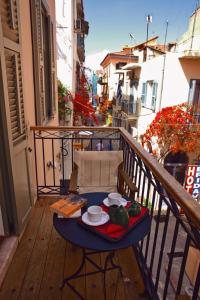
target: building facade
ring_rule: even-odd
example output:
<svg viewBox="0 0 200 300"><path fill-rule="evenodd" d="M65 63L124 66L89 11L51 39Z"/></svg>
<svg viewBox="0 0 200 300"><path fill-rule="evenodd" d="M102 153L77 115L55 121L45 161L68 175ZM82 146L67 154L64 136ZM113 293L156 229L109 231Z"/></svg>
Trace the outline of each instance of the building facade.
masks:
<svg viewBox="0 0 200 300"><path fill-rule="evenodd" d="M117 125L125 127L135 138L139 139L140 135L144 133L154 118L156 113L164 107L170 106L186 102L193 104L200 104L200 57L199 48L200 38L199 31L200 9L197 9L194 14L190 17L189 22L188 30L179 40L176 44L162 45L156 44L157 36L148 41L135 46L132 49L133 54L139 56L138 64L128 64L121 69L128 71L126 76L127 86L131 86L128 96L120 99L122 105L118 105L115 111L115 116L118 121ZM199 105L194 112L198 121L199 119Z"/></svg>
<svg viewBox="0 0 200 300"><path fill-rule="evenodd" d="M89 25L85 18L84 12L83 1L81 0L65 0L61 1L56 1L56 21L57 25L56 29L57 45L57 74L58 78L63 85L67 88L74 98L76 92L79 90L81 70L82 70L82 66L85 60L85 42L84 44L85 35L87 35L89 30ZM70 115L66 114L64 125L72 125L73 113ZM69 102L69 108L73 111L73 103Z"/></svg>

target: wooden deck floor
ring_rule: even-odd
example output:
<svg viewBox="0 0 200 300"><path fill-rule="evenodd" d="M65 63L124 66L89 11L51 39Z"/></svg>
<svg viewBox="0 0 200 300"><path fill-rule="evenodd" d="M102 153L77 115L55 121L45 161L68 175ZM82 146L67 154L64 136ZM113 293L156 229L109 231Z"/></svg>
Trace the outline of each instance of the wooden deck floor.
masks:
<svg viewBox="0 0 200 300"><path fill-rule="evenodd" d="M45 198L38 201L33 209L31 218L15 254L1 289L0 294L0 299L5 300L34 300L38 299L45 300L59 300L63 299L74 300L79 299L66 285L61 292L60 287L63 277L73 272L79 264L81 257L80 249L64 241L57 233L54 229L52 223L52 215L49 209L49 204L53 200ZM127 249L117 252L116 259L122 267L124 278L119 278L117 271L110 271L107 276L106 287L108 300L141 299L148 299L144 292L144 288L140 273L131 249ZM74 281L74 284L87 300L103 300L102 276L101 273ZM103 263L105 254L100 254L95 257L96 262ZM85 268L88 272L92 268L88 262Z"/></svg>

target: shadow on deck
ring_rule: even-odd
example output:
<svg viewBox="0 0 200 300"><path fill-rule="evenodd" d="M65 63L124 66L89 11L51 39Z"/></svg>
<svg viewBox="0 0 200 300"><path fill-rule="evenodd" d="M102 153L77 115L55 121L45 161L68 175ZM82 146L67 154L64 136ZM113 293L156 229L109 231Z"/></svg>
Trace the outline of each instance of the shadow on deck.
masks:
<svg viewBox="0 0 200 300"><path fill-rule="evenodd" d="M5 299L12 300L16 299L25 300L32 300L41 299L52 300L64 299L75 300L79 298L66 286L61 292L60 287L63 278L75 271L81 259L81 250L63 240L57 233L53 227L52 220L52 214L49 209L49 204L56 200L53 198L44 198L37 201L33 209L31 218L17 249L0 291L0 299ZM117 251L116 259L121 266L123 271L124 279L119 278L117 271L112 271L108 273L106 282L107 296L108 300L114 299L119 300L148 299L144 291L144 287L141 275L135 258L132 249L128 249ZM102 274L91 276L75 280L74 284L84 297L88 300L103 300L103 295ZM95 260L99 264L103 265L105 257L105 253L96 255ZM88 271L93 271L91 266L88 262L85 269Z"/></svg>

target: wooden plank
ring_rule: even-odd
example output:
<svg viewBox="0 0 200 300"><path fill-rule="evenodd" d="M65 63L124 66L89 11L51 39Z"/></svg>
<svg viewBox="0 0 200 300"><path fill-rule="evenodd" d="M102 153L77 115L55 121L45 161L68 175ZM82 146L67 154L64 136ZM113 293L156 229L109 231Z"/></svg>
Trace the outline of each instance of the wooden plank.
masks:
<svg viewBox="0 0 200 300"><path fill-rule="evenodd" d="M101 161L91 160L91 180L90 185L94 187L96 186L96 187L100 186L100 176Z"/></svg>
<svg viewBox="0 0 200 300"><path fill-rule="evenodd" d="M12 300L19 299L19 295L22 287L24 278L25 278L30 258L34 247L35 241L39 228L42 218L44 212L44 208L33 208L31 215L31 217L23 236L17 249L7 273L7 274L0 292L0 299L4 300L7 299Z"/></svg>
<svg viewBox="0 0 200 300"><path fill-rule="evenodd" d="M103 186L109 186L110 170L110 162L108 159L107 161L101 160L100 169L100 185Z"/></svg>
<svg viewBox="0 0 200 300"><path fill-rule="evenodd" d="M135 257L133 253L132 248L129 248L118 251L117 254L118 258L123 271L125 290L127 300L132 300L134 294L134 300L138 300L142 298L144 299L148 299L148 298L145 294L145 289L138 265Z"/></svg>
<svg viewBox="0 0 200 300"><path fill-rule="evenodd" d="M100 300L104 299L103 296L103 275L100 273L92 275L86 277L86 295L87 295L86 299L89 300ZM90 256L93 261L97 264L101 266L101 258L100 254L95 254ZM86 265L86 272L90 272L98 270L95 267L94 268L90 262L87 262Z"/></svg>
<svg viewBox="0 0 200 300"><path fill-rule="evenodd" d="M59 235L54 228L53 228L50 240L49 249L48 253L44 272L41 284L39 299L44 300L44 299L53 300L61 300L62 292L60 289L61 283L62 285L63 274L65 262L65 257L67 242L60 236Z"/></svg>
<svg viewBox="0 0 200 300"><path fill-rule="evenodd" d="M65 264L64 271L64 278L65 278L71 275L77 270L80 265L82 257L82 251L80 248L73 245L69 243L67 243L66 254ZM84 298L85 296L85 277L83 277L71 281L71 283L78 291ZM66 285L65 285L62 292L62 299L65 300L67 299L72 300L77 300L78 298L76 294ZM85 271L85 266L82 273L83 275Z"/></svg>
<svg viewBox="0 0 200 300"><path fill-rule="evenodd" d="M22 290L20 294L20 300L24 300L26 299L33 300L38 299L42 277L44 272L50 239L50 234L52 230L52 214L50 211L49 207L45 207L44 213L36 239L32 255L31 255L27 271L26 277L25 277Z"/></svg>

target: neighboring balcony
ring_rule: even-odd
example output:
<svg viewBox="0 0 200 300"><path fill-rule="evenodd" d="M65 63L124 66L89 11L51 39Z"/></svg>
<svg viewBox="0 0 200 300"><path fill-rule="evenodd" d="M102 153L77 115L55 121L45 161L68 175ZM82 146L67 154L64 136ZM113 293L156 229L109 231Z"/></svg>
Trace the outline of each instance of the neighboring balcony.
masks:
<svg viewBox="0 0 200 300"><path fill-rule="evenodd" d="M129 116L136 116L136 104L137 103L133 102L133 99L131 95L130 97L129 95L128 100L122 100L121 105L121 110L126 114Z"/></svg>
<svg viewBox="0 0 200 300"><path fill-rule="evenodd" d="M116 274L110 272L107 285L108 299L140 299L187 299L186 292L191 284L192 286L193 299L197 299L200 283L200 266L196 264L192 278L190 265L191 259L190 248L200 248L200 207L176 180L122 128L88 127L32 127L33 137L38 200L34 209L31 220L15 255L0 294L1 299L11 299L15 294L16 299L69 299L76 299L67 287L61 292L59 287L64 275L74 271L80 260L80 249L71 245L58 236L52 226L52 216L49 211L48 205L54 201L54 197L67 194L69 190L69 180L77 154L96 151L96 146L99 141L104 145L103 150L98 152L98 157L104 161L104 155L112 157L114 152L120 151L122 153L123 171L129 184L123 184L124 194L131 197L131 191L129 187L132 181L137 187L137 192L133 198L149 209L151 224L148 235L139 244L119 252L116 257L123 269L123 277L118 281ZM101 299L102 283L102 278L96 276L90 278L79 280L75 284L83 293L88 300L96 298ZM96 257L96 261L102 263L104 258L103 254ZM81 175L87 177L90 167ZM117 294L113 295L113 291L117 286ZM111 167L104 164L107 169ZM120 185L117 180L116 185ZM86 269L90 268L87 264Z"/></svg>
<svg viewBox="0 0 200 300"><path fill-rule="evenodd" d="M84 62L85 58L85 48L84 35L79 33L78 35L77 33L77 50L78 56L81 62Z"/></svg>

